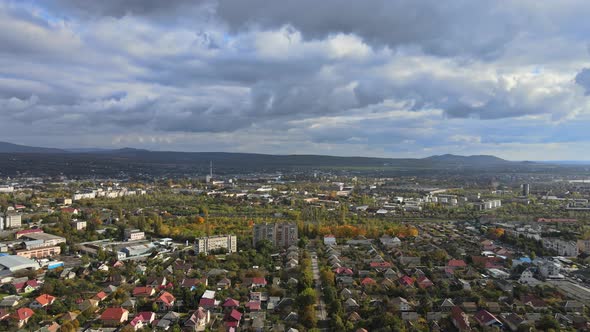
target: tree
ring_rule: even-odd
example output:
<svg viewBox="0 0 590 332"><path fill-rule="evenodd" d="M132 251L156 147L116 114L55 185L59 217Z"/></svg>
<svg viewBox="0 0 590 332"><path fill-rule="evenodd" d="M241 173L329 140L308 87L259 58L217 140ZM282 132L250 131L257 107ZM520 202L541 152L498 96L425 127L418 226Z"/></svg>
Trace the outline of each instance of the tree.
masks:
<svg viewBox="0 0 590 332"><path fill-rule="evenodd" d="M545 315L538 321L537 326L541 329L546 331L551 329L558 330L560 326L556 319L554 318L550 315Z"/></svg>
<svg viewBox="0 0 590 332"><path fill-rule="evenodd" d="M314 289L309 287L305 289L298 295L298 302L302 307L306 307L310 306L314 304L316 300L316 293Z"/></svg>

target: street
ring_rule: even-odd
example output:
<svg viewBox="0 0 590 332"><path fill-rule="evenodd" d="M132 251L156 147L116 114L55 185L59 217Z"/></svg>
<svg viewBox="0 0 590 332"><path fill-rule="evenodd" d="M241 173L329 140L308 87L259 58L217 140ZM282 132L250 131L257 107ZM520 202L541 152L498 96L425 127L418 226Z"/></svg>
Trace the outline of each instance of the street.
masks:
<svg viewBox="0 0 590 332"><path fill-rule="evenodd" d="M315 288L317 296L316 303L316 313L318 321L318 327L325 325L328 319L327 315L326 308L324 301L322 297L323 293L322 289L318 263L317 254L314 250L311 254L311 261L313 278L315 283Z"/></svg>

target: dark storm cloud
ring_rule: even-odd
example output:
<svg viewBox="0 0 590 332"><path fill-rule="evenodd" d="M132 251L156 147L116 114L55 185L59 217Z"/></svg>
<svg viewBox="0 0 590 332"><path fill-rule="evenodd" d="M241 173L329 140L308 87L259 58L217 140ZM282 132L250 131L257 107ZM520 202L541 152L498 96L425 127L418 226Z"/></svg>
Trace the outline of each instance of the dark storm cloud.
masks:
<svg viewBox="0 0 590 332"><path fill-rule="evenodd" d="M159 15L182 12L182 10L193 7L205 2L200 0L127 0L123 1L115 0L84 1L70 0L49 0L48 4L54 6L54 8L68 11L74 14L78 14L92 16L105 16L120 17L128 15Z"/></svg>
<svg viewBox="0 0 590 332"><path fill-rule="evenodd" d="M505 11L502 3L493 2L455 1L418 1L408 0L394 1L372 0L361 1L349 0L336 0L316 1L310 0L288 1L277 1L255 0L251 1L233 0L220 0L216 13L236 31L250 27L277 28L287 24L291 25L309 39L321 39L333 34L340 33L356 34L372 45L396 47L406 45L416 45L433 54L446 55L474 55L487 58L496 57L502 52L504 45L514 38L521 22L516 19L519 15Z"/></svg>

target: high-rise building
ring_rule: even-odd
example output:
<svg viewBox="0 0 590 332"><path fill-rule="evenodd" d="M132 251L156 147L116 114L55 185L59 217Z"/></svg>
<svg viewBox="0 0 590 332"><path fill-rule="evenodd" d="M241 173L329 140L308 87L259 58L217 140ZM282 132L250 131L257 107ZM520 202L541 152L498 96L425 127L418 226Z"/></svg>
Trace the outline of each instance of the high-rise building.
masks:
<svg viewBox="0 0 590 332"><path fill-rule="evenodd" d="M530 193L530 185L527 183L526 183L522 185L522 195L524 196L528 196Z"/></svg>
<svg viewBox="0 0 590 332"><path fill-rule="evenodd" d="M297 245L298 235L297 225L293 223L265 223L263 224L255 224L253 230L253 246L255 247L259 241L266 240L270 241L275 247L288 247L292 245Z"/></svg>
<svg viewBox="0 0 590 332"><path fill-rule="evenodd" d="M221 235L217 236L202 237L195 239L195 243L194 248L195 254L203 253L208 254L212 251L215 251L221 249L225 249L229 253L237 252L237 237L234 235Z"/></svg>
<svg viewBox="0 0 590 332"><path fill-rule="evenodd" d="M22 216L19 214L9 212L5 214L4 221L4 225L6 229L15 228L20 228L21 226L22 220Z"/></svg>

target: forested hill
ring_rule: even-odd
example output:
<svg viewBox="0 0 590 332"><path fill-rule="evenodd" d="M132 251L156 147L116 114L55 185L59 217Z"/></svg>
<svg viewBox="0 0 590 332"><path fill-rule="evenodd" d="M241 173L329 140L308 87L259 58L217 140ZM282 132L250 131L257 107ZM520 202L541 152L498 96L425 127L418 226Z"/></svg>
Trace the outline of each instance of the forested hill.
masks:
<svg viewBox="0 0 590 332"><path fill-rule="evenodd" d="M206 174L212 161L216 174L222 174L315 169L331 169L365 171L389 171L418 172L432 170L493 169L518 169L538 166L538 164L508 161L492 156L470 156L444 155L421 158L393 158L345 157L314 155L277 155L242 153L212 152L173 152L155 151L127 148L115 150L97 150L77 151L19 146L15 148L11 143L0 144L0 176L12 176L16 174L41 175L109 176L142 174L146 176Z"/></svg>

